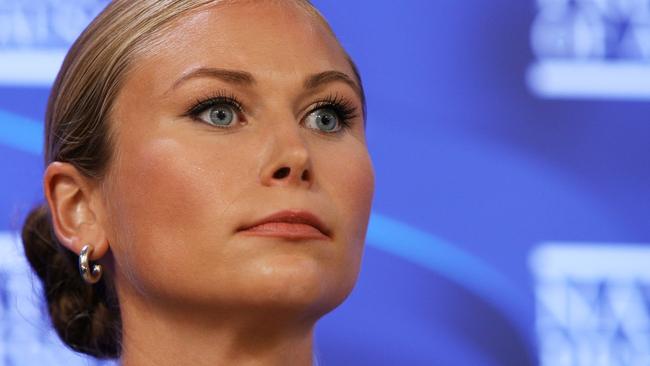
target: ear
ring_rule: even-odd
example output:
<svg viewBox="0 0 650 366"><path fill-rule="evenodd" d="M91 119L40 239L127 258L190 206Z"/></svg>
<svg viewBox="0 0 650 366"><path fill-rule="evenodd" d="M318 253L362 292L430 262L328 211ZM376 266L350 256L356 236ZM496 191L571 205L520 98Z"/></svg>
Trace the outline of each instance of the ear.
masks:
<svg viewBox="0 0 650 366"><path fill-rule="evenodd" d="M53 162L45 169L43 181L44 192L51 212L53 228L60 243L68 249L77 254L81 252L82 247L86 244L91 244L94 248L90 260L97 260L105 254L109 247L106 235L106 231L101 222L98 218L103 217L104 209L97 182L82 174L79 170L69 163Z"/></svg>

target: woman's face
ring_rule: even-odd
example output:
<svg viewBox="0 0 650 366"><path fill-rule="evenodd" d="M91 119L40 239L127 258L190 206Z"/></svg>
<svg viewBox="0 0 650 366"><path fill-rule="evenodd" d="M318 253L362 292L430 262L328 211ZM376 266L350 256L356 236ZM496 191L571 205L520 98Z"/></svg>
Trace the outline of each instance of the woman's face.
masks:
<svg viewBox="0 0 650 366"><path fill-rule="evenodd" d="M162 35L163 42L135 62L116 100L111 120L115 151L104 185L107 235L114 260L116 281L121 303L155 300L160 305L213 309L220 306L225 310L261 306L305 311L309 314L323 314L342 302L354 286L359 270L374 188L374 175L365 139L361 101L353 71L339 45L320 22L293 3L264 1L219 5L185 15ZM317 215L330 231L327 237L302 239L255 235L237 229L282 210L304 210ZM339 116L330 108L315 109L326 100L343 103L348 115ZM306 85L312 75L332 71L338 72L320 78ZM347 75L353 84L344 81L340 74ZM233 103L241 103L240 112Z"/></svg>

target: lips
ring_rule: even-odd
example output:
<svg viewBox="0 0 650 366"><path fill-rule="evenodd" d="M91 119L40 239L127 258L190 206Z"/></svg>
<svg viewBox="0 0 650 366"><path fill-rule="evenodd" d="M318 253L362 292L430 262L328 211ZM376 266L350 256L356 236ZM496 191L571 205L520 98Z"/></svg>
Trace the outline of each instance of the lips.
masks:
<svg viewBox="0 0 650 366"><path fill-rule="evenodd" d="M307 211L299 210L284 210L265 217L250 224L245 225L238 229L239 232L244 232L249 234L267 236L275 236L291 238L312 238L321 239L329 237L330 232L321 219L315 215Z"/></svg>

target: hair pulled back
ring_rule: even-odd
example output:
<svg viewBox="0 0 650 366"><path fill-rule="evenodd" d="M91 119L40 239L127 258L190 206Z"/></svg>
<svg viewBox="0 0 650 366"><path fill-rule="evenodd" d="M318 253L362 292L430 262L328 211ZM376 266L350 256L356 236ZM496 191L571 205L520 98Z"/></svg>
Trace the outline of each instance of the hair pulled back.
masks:
<svg viewBox="0 0 650 366"><path fill-rule="evenodd" d="M235 2L230 0L114 0L97 16L78 38L68 52L51 90L46 111L44 149L45 166L55 161L70 163L86 176L93 179L102 179L111 160L112 142L108 123L113 105L125 77L136 58L161 41L156 35L165 30L175 19L191 10L216 2ZM52 325L63 342L73 350L102 359L119 358L121 351L122 326L118 301L109 273L105 273L101 280L93 285L86 284L78 273L76 254L62 246L54 233L50 210L46 202L30 212L23 225L22 238L25 254L33 270L42 282L43 293ZM306 0L293 0L323 22L333 36L332 30L319 12ZM347 57L361 86L360 76L352 60Z"/></svg>

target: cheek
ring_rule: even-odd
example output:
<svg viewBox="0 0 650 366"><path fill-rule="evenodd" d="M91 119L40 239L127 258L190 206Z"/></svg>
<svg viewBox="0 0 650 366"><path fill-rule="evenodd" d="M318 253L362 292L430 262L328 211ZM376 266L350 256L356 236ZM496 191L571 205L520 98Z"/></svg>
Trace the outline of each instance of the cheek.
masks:
<svg viewBox="0 0 650 366"><path fill-rule="evenodd" d="M344 163L332 168L337 172L331 176L336 178L336 186L333 194L340 203L345 217L355 224L354 228L359 230L352 230L353 234L353 238L359 238L359 235L365 235L365 229L369 216L374 193L374 171L370 157L365 147L358 146L349 151L345 156Z"/></svg>
<svg viewBox="0 0 650 366"><path fill-rule="evenodd" d="M115 243L111 243L118 263L123 263L123 269L131 274L129 281L137 286L158 289L169 287L168 277L188 273L188 269L201 265L201 261L215 260L209 256L208 249L217 246L219 241L226 238L233 224L227 221L227 210L241 189L231 183L237 182L241 167L228 159L220 159L191 144L183 144L170 139L160 139L135 144L133 148L123 152L123 158L116 165L111 196L111 202ZM206 239L215 241L215 243L205 243Z"/></svg>
<svg viewBox="0 0 650 366"><path fill-rule="evenodd" d="M336 205L338 214L338 225L341 229L340 234L340 240L347 249L346 257L343 262L347 268L358 270L363 250L374 193L375 178L372 162L365 145L359 144L350 144L346 148L335 151L343 158L323 160L323 175L328 179L325 184L330 196Z"/></svg>

